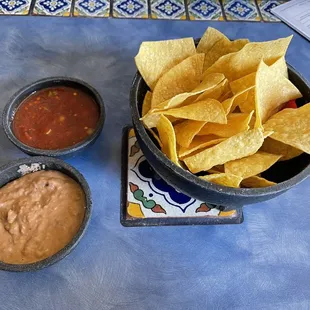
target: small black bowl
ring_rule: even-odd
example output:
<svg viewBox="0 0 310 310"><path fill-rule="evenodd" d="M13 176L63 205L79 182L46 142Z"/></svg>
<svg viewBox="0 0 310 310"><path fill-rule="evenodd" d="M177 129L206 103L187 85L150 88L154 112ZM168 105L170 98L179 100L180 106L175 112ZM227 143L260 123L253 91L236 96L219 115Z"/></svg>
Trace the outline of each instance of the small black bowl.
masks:
<svg viewBox="0 0 310 310"><path fill-rule="evenodd" d="M99 93L94 88L83 81L74 78L64 77L52 77L50 78L42 79L31 84L23 88L13 95L4 109L2 121L4 130L10 141L27 154L31 155L48 156L65 158L69 157L85 148L95 142L102 131L105 119L105 110L103 101ZM40 90L52 87L59 87L61 86L65 86L74 88L82 91L90 96L97 104L99 108L99 119L95 131L88 137L84 140L72 146L62 149L50 150L40 149L31 147L23 143L17 139L12 130L12 123L15 113L23 101L32 94Z"/></svg>
<svg viewBox="0 0 310 310"><path fill-rule="evenodd" d="M20 272L38 270L49 266L57 262L67 256L77 245L83 236L90 221L92 206L91 193L87 182L81 173L71 166L63 161L62 160L50 157L41 157L31 157L18 160L11 162L4 166L0 167L0 188L25 174L21 170L25 171L25 168L29 167L29 173L41 170L57 170L67 175L77 182L82 188L84 192L86 201L86 206L84 218L78 231L71 241L61 250L53 255L43 260L34 263L26 264L10 264L0 261L0 270Z"/></svg>
<svg viewBox="0 0 310 310"><path fill-rule="evenodd" d="M140 120L143 100L149 88L138 71L133 79L130 95L130 103L133 125L139 145L149 163L159 176L178 190L192 197L208 203L224 207L225 210L241 208L243 205L255 203L267 200L277 196L299 183L309 176L310 172L310 155L304 154L287 161L279 162L261 175L267 179L278 183L277 185L263 188L233 188L219 185L202 180L197 176L179 167L169 160L161 151L157 143L154 139L147 131ZM292 67L288 65L289 80L299 89L304 97L297 100L297 105L300 106L310 101L310 88L305 79L300 75Z"/></svg>

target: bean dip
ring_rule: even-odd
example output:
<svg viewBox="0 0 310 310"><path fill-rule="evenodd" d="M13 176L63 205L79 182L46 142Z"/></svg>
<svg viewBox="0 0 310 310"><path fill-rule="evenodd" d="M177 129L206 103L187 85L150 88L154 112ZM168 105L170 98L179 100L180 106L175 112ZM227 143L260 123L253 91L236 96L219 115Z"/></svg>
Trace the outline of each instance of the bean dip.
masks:
<svg viewBox="0 0 310 310"><path fill-rule="evenodd" d="M68 244L72 239L79 229L85 214L85 196L83 191L79 184L63 173L56 171L38 171L21 177L7 184L0 189L0 260L6 263L17 264L33 263L44 259L56 253Z"/></svg>

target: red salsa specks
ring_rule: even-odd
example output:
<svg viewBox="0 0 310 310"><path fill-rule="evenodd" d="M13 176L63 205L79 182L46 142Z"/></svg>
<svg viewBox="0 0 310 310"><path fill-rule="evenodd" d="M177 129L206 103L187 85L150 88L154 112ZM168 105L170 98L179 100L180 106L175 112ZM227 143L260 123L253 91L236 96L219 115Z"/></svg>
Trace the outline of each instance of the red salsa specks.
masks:
<svg viewBox="0 0 310 310"><path fill-rule="evenodd" d="M94 132L99 119L99 108L95 101L87 94L77 89L66 87L56 87L54 88L48 88L37 92L25 99L16 112L13 121L12 129L15 135L22 143L35 148L52 150L65 148L76 144L82 141Z"/></svg>

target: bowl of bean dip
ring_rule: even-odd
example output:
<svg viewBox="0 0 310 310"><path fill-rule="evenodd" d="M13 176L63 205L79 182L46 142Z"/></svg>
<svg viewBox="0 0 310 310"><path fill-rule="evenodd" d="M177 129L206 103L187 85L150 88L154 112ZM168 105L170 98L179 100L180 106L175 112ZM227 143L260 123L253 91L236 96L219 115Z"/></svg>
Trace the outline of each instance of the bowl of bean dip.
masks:
<svg viewBox="0 0 310 310"><path fill-rule="evenodd" d="M64 77L52 77L37 81L25 87L19 91L10 99L3 112L3 127L8 138L19 148L26 153L32 155L48 156L67 157L82 150L96 141L101 132L104 124L105 116L104 104L100 95L93 87L83 81L77 79Z"/></svg>
<svg viewBox="0 0 310 310"><path fill-rule="evenodd" d="M32 271L44 268L53 264L64 258L76 247L86 230L90 219L92 206L90 189L84 177L74 168L60 159L49 157L32 157L11 162L0 168L0 270L15 271Z"/></svg>

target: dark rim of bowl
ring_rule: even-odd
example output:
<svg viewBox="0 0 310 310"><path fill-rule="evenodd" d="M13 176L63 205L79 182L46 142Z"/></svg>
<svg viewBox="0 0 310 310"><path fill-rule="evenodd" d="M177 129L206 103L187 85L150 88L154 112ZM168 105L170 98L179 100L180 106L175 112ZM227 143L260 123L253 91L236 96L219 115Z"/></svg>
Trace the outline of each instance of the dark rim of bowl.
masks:
<svg viewBox="0 0 310 310"><path fill-rule="evenodd" d="M72 239L66 246L56 253L40 261L32 263L26 264L14 264L6 263L0 260L0 270L18 272L24 272L40 270L56 263L67 256L77 246L81 239L84 235L89 224L92 212L92 205L91 192L88 184L83 175L76 169L62 160L57 158L41 156L35 156L33 157L25 158L9 162L9 163L5 165L0 167L0 174L5 173L7 169L10 169L25 164L37 163L46 164L47 162L51 162L56 164L60 166L70 173L75 176L77 182L82 188L85 195L86 202L85 209L85 213L84 218L78 231ZM15 180L19 178L13 179Z"/></svg>
<svg viewBox="0 0 310 310"><path fill-rule="evenodd" d="M41 156L64 156L80 150L92 143L100 134L104 125L106 115L103 101L97 90L87 83L79 79L68 77L51 77L47 78L44 78L29 84L16 92L9 100L3 111L2 118L2 122L4 130L9 140L16 146L26 153ZM31 147L23 143L15 136L11 127L14 118L14 114L25 99L32 95L35 91L30 92L31 89L37 87L37 91L52 87L62 86L67 82L75 84L88 89L99 108L99 119L95 131L87 138L76 144L66 148L50 150ZM51 85L41 87L41 84L51 83Z"/></svg>
<svg viewBox="0 0 310 310"><path fill-rule="evenodd" d="M301 182L309 176L310 172L310 165L293 177L287 180L270 187L258 188L234 188L216 184L202 179L186 170L176 165L165 156L150 137L140 119L140 115L138 107L138 90L137 86L143 81L145 83L139 71L137 71L132 83L130 94L130 103L132 114L133 123L139 132L139 134L150 150L165 166L168 169L179 177L194 183L201 188L201 190L207 189L216 192L224 192L229 195L246 197L265 196L282 192ZM295 70L291 65L287 64L289 70L293 72L310 88L310 87L306 79Z"/></svg>

